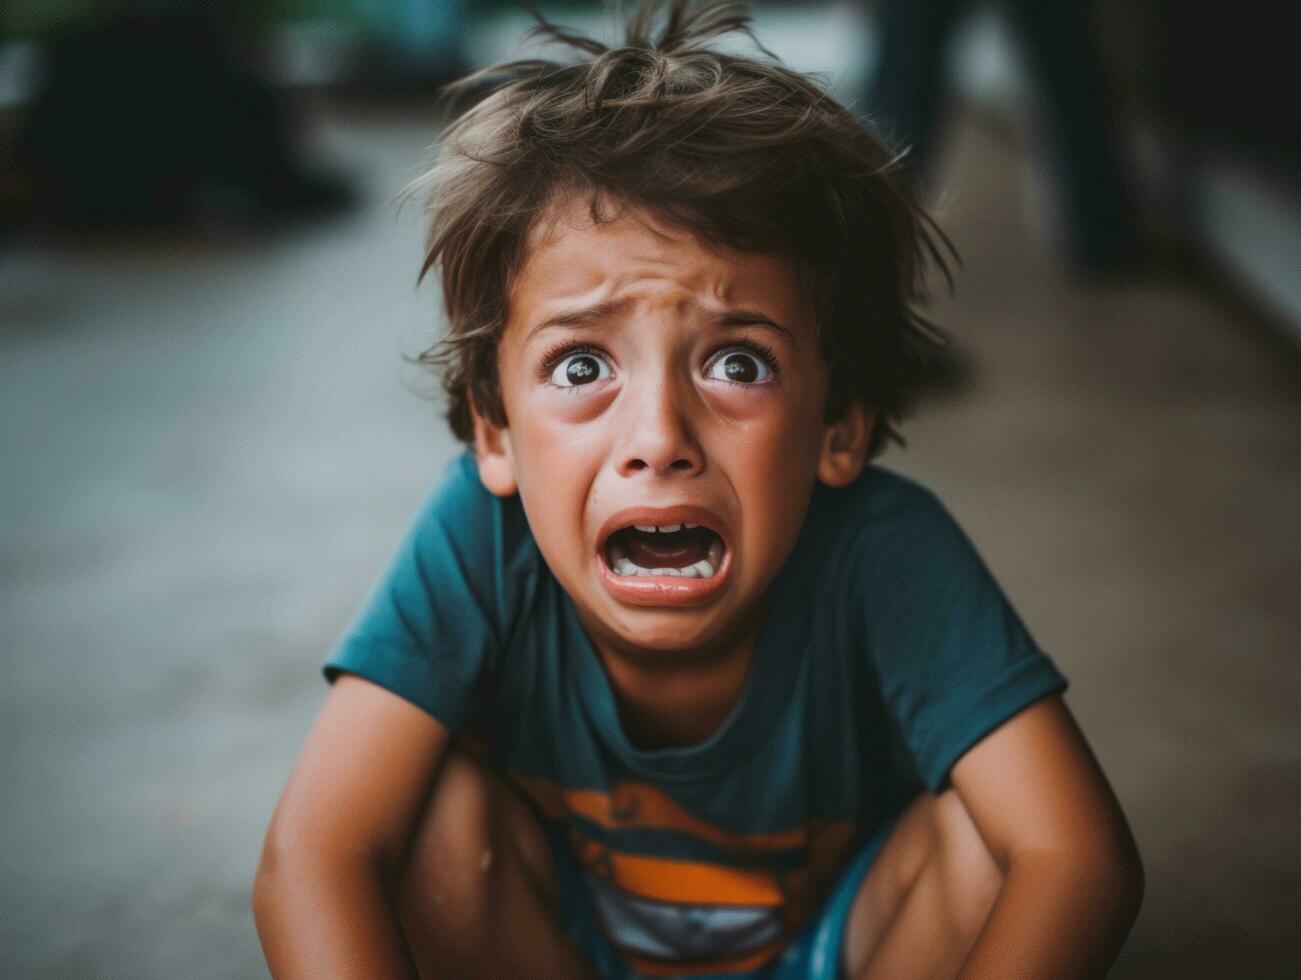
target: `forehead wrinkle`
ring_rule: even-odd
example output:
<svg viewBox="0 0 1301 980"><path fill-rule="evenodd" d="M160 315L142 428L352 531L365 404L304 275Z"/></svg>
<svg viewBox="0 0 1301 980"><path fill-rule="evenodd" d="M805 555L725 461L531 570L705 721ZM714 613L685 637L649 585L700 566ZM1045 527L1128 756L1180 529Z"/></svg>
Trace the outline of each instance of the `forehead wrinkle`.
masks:
<svg viewBox="0 0 1301 980"><path fill-rule="evenodd" d="M682 241L683 249L665 249L674 239L634 210L607 224L582 220L570 209L556 209L533 229L532 249L527 249L522 278L533 281L531 305L542 306L543 314L526 332L526 342L544 328L578 328L625 315L632 306L651 312L669 310L678 317L692 311L720 327L756 326L775 329L795 344L794 327L802 323L803 310L788 309L784 297L769 295L772 268L737 268L730 255L707 249L700 242ZM629 241L625 232L634 228L639 235L654 233L655 243ZM568 241L568 230L580 239L596 236L595 246ZM788 314L796 317L796 323L782 323ZM780 309L770 309L775 300Z"/></svg>
<svg viewBox="0 0 1301 980"><path fill-rule="evenodd" d="M774 331L780 334L793 346L798 346L798 340L793 329L785 325L778 319L756 308L739 306L729 303L712 305L693 299L687 300L703 318L710 320L713 325L723 329L737 327L752 326Z"/></svg>
<svg viewBox="0 0 1301 980"><path fill-rule="evenodd" d="M598 321L617 317L629 307L630 301L626 299L617 301L603 301L592 304L559 309L545 317L531 328L525 338L526 343L543 330L555 328L575 328L585 326Z"/></svg>
<svg viewBox="0 0 1301 980"><path fill-rule="evenodd" d="M759 311L735 307L713 308L693 297L683 297L675 305L675 313L692 312L709 321L711 325L723 329L738 327L755 327L780 333L792 346L798 346L798 340L792 330ZM636 304L630 297L620 301L599 303L590 306L558 311L531 328L525 339L526 343L539 333L548 329L578 328L617 318Z"/></svg>

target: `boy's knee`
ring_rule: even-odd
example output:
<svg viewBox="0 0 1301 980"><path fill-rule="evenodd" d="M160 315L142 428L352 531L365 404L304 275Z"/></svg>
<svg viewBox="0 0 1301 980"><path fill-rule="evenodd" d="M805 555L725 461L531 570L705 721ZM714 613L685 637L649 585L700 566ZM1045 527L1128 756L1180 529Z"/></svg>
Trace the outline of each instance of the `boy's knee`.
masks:
<svg viewBox="0 0 1301 980"><path fill-rule="evenodd" d="M1003 884L1003 873L990 853L961 798L952 789L937 795L920 794L899 820L858 894L847 927L844 955L846 970L853 976L893 976L906 972L901 965L908 961L910 974L954 974L982 928Z"/></svg>
<svg viewBox="0 0 1301 980"><path fill-rule="evenodd" d="M400 870L398 895L401 905L419 915L437 914L446 909L446 915L461 917L473 914L489 900L498 842L496 802L497 792L484 768L462 751L449 751L442 765Z"/></svg>
<svg viewBox="0 0 1301 980"><path fill-rule="evenodd" d="M589 976L555 916L559 897L549 839L534 812L502 777L460 750L447 753L408 848L394 887L399 923L420 976L454 977L522 975L519 963L528 963L527 976ZM502 935L514 935L518 945L502 946Z"/></svg>
<svg viewBox="0 0 1301 980"><path fill-rule="evenodd" d="M447 753L399 873L397 895L405 917L437 920L436 929L470 930L491 911L495 898L501 888L530 887L547 894L552 890L550 854L544 834L529 810L501 779L463 751L454 750Z"/></svg>

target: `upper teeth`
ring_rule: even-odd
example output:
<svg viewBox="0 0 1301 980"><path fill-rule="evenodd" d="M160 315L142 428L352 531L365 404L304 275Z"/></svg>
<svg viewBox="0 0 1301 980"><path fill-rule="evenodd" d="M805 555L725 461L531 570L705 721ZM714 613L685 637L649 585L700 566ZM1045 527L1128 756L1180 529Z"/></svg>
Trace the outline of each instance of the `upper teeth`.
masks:
<svg viewBox="0 0 1301 980"><path fill-rule="evenodd" d="M660 526L635 524L634 526L636 530L647 533L671 533L679 531L682 527L693 528L699 526L691 524L673 524Z"/></svg>

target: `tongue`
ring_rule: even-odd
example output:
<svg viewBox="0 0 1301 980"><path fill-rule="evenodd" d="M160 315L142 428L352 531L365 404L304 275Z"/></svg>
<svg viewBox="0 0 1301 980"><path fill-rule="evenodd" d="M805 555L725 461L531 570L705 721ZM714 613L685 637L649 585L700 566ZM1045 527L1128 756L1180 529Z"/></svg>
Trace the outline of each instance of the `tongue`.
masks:
<svg viewBox="0 0 1301 980"><path fill-rule="evenodd" d="M707 557L708 547L704 539L699 535L632 532L625 543L627 557L638 566L645 568L683 568Z"/></svg>

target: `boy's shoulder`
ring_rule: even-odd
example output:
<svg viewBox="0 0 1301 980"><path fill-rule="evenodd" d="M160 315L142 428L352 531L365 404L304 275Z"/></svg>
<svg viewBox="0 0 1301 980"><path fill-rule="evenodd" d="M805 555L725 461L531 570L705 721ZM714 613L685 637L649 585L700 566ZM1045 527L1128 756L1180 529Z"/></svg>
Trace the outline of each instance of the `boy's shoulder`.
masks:
<svg viewBox="0 0 1301 980"><path fill-rule="evenodd" d="M821 484L815 488L810 514L814 513L814 506L820 504L822 509L839 509L842 514L847 512L857 514L866 522L882 522L906 519L924 519L943 509L934 493L916 480L873 462L866 466L859 477L844 488L834 489Z"/></svg>
<svg viewBox="0 0 1301 980"><path fill-rule="evenodd" d="M812 495L799 549L822 566L848 564L858 569L887 568L914 555L964 553L971 547L962 531L934 492L912 478L875 464L867 466L857 480L843 488L834 489L818 484Z"/></svg>
<svg viewBox="0 0 1301 980"><path fill-rule="evenodd" d="M538 557L518 495L503 499L491 493L482 483L473 452L467 449L451 460L411 527L418 546L452 547L464 552L468 561L472 555L480 560L489 549L498 562L511 560L529 563Z"/></svg>

